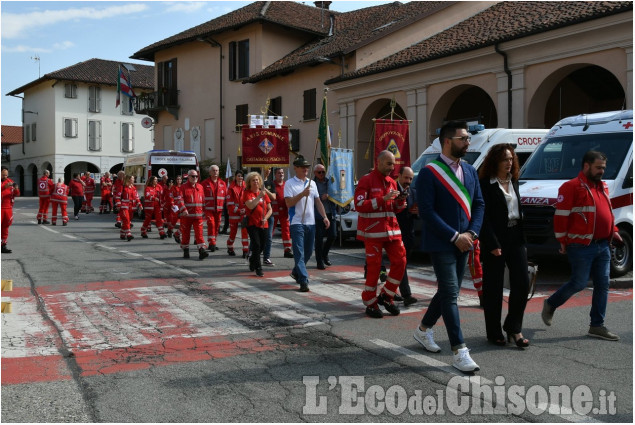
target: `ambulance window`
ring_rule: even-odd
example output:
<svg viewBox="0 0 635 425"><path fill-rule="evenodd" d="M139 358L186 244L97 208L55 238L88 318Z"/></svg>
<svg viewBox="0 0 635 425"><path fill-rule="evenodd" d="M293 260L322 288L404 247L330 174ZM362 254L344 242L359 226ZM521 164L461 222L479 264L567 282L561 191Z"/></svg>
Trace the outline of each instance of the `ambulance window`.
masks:
<svg viewBox="0 0 635 425"><path fill-rule="evenodd" d="M633 165L632 161L631 161L627 174L625 177L624 182L622 188L624 189L633 187Z"/></svg>

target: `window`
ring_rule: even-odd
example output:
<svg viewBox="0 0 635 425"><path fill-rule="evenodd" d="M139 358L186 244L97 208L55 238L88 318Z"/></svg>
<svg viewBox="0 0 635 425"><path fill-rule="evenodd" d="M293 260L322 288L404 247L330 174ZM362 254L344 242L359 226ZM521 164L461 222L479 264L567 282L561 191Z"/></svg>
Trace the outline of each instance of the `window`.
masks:
<svg viewBox="0 0 635 425"><path fill-rule="evenodd" d="M101 121L95 121L89 120L88 125L88 150L93 151L101 151Z"/></svg>
<svg viewBox="0 0 635 425"><path fill-rule="evenodd" d="M64 121L64 137L73 138L74 138L78 137L77 132L78 126L77 119L75 118L65 118Z"/></svg>
<svg viewBox="0 0 635 425"><path fill-rule="evenodd" d="M32 123L31 126L31 139L32 141L36 141L36 123Z"/></svg>
<svg viewBox="0 0 635 425"><path fill-rule="evenodd" d="M90 86L89 89L89 112L101 112L101 91L100 87Z"/></svg>
<svg viewBox="0 0 635 425"><path fill-rule="evenodd" d="M303 119L308 120L317 119L316 100L316 88L304 91L304 108Z"/></svg>
<svg viewBox="0 0 635 425"><path fill-rule="evenodd" d="M77 87L75 84L67 83L69 84L65 84L65 97L68 98L77 98Z"/></svg>
<svg viewBox="0 0 635 425"><path fill-rule="evenodd" d="M249 40L241 40L243 41L229 43L229 79L232 81L249 77Z"/></svg>
<svg viewBox="0 0 635 425"><path fill-rule="evenodd" d="M248 104L245 104L241 105L237 105L236 108L236 131L240 132L243 124L248 124Z"/></svg>
<svg viewBox="0 0 635 425"><path fill-rule="evenodd" d="M27 125L24 126L24 139L26 142L30 142L31 138L30 134L31 132L31 126L27 124Z"/></svg>
<svg viewBox="0 0 635 425"><path fill-rule="evenodd" d="M281 98L280 96L269 100L271 101L270 102L269 107L269 112L267 112L272 114L270 115L278 116L282 116L282 109Z"/></svg>
<svg viewBox="0 0 635 425"><path fill-rule="evenodd" d="M122 101L120 105L121 113L121 115L132 116L134 112L134 100L126 96L122 95Z"/></svg>
<svg viewBox="0 0 635 425"><path fill-rule="evenodd" d="M159 62L157 65L157 78L159 95L158 98L158 106L171 106L178 105L177 88L177 59L172 59L164 62Z"/></svg>
<svg viewBox="0 0 635 425"><path fill-rule="evenodd" d="M121 128L121 140L122 152L130 153L134 151L134 123L122 123Z"/></svg>

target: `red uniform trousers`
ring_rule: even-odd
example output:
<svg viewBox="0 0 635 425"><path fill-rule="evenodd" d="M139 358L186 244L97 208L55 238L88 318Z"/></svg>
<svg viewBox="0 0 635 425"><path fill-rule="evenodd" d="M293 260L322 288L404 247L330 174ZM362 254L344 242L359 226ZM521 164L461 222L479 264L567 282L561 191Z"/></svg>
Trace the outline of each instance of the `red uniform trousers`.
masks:
<svg viewBox="0 0 635 425"><path fill-rule="evenodd" d="M202 248L205 249L206 247L203 233L204 219L203 217L198 217L180 216L181 224L180 229L181 245L180 245L182 249L189 249L189 247L191 228L195 229L194 230L194 240L197 245L198 249Z"/></svg>
<svg viewBox="0 0 635 425"><path fill-rule="evenodd" d="M292 249L292 245L290 233L290 225L288 217L288 213L280 214L282 213L274 213L273 230L275 230L278 222L280 223L281 235L283 246L285 251L289 250L290 252Z"/></svg>
<svg viewBox="0 0 635 425"><path fill-rule="evenodd" d="M369 306L377 303L377 288L382 260L382 249L385 249L390 262L390 270L383 288L381 289L381 293L383 293L391 299L393 298L404 275L406 264L406 251L401 239L396 239L389 241L374 241L367 239L364 241L365 247L367 268L365 288L362 293L362 298L364 305Z"/></svg>
<svg viewBox="0 0 635 425"><path fill-rule="evenodd" d="M221 222L222 216L222 210L219 212L215 211L211 211L206 209L205 214L207 225L207 229L208 243L211 247L216 245L216 240Z"/></svg>
<svg viewBox="0 0 635 425"><path fill-rule="evenodd" d="M48 218L48 213L50 202L50 195L46 195L48 196L40 196L39 199L39 209L37 215L37 220L47 220Z"/></svg>
<svg viewBox="0 0 635 425"><path fill-rule="evenodd" d="M240 226L241 229L242 247L243 252L245 253L249 251L249 238L247 229L241 225L239 221L230 220L230 231L229 236L227 240L227 250L233 250L235 238L236 238L238 227Z"/></svg>
<svg viewBox="0 0 635 425"><path fill-rule="evenodd" d="M470 252L468 258L468 263L470 272L473 282L474 288L476 289L479 296L482 296L483 274L482 267L480 259L480 243L477 239L474 243L474 248Z"/></svg>
<svg viewBox="0 0 635 425"><path fill-rule="evenodd" d="M133 211L130 206L126 205L122 205L119 210L118 219L122 220L121 221L121 225L120 234L121 239L125 239L127 236L131 235L131 222Z"/></svg>
<svg viewBox="0 0 635 425"><path fill-rule="evenodd" d="M165 234L163 224L163 220L160 206L157 202L153 207L144 207L145 216L144 221L141 228L141 234L144 235L150 230L152 220L154 220L157 227L161 236Z"/></svg>
<svg viewBox="0 0 635 425"><path fill-rule="evenodd" d="M94 210L92 203L94 197L94 193L85 192L84 196L85 198L82 207L82 212L93 212Z"/></svg>
<svg viewBox="0 0 635 425"><path fill-rule="evenodd" d="M69 219L67 213L67 202L57 202L54 200L52 200L52 214L51 221L53 225L55 225L57 221L57 213L58 205L59 205L63 223L68 223Z"/></svg>
<svg viewBox="0 0 635 425"><path fill-rule="evenodd" d="M13 219L13 207L6 208L2 207L1 210L1 244L6 245L8 240L9 228L12 223Z"/></svg>

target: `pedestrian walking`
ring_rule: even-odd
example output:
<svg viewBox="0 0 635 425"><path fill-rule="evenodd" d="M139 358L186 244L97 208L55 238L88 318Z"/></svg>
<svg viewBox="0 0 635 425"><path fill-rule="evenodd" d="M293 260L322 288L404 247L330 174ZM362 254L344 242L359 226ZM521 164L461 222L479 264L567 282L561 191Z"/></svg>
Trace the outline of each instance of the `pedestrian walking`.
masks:
<svg viewBox="0 0 635 425"><path fill-rule="evenodd" d="M37 217L38 224L51 224L48 220L48 213L50 202L50 196L52 191L54 187L54 183L50 176L50 170L44 170L42 177L38 181L38 187L39 207Z"/></svg>
<svg viewBox="0 0 635 425"><path fill-rule="evenodd" d="M19 186L9 178L8 168L3 166L1 169L1 203L1 222L0 226L1 230L1 248L0 252L4 254L9 254L13 251L7 247L9 228L12 224L13 220L13 211L14 199L20 195Z"/></svg>

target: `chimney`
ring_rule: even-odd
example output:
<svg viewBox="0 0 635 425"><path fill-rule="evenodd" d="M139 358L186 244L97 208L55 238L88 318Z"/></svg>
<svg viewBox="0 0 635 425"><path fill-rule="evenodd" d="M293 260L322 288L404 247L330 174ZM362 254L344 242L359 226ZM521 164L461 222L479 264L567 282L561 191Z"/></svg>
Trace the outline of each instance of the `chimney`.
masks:
<svg viewBox="0 0 635 425"><path fill-rule="evenodd" d="M321 8L327 10L329 10L330 4L331 6L332 1L314 1L314 3L317 8Z"/></svg>

